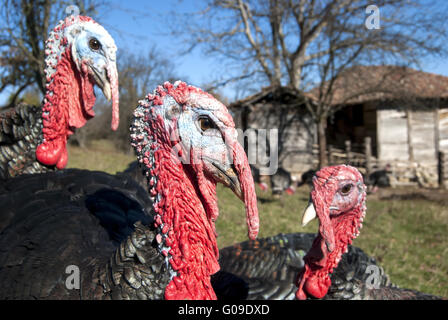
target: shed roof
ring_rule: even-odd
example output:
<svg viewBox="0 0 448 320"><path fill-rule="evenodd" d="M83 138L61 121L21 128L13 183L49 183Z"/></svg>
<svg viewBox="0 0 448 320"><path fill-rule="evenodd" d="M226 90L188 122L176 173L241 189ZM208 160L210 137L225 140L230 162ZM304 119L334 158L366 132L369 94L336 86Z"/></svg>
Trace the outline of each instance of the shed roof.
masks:
<svg viewBox="0 0 448 320"><path fill-rule="evenodd" d="M363 102L377 100L391 100L403 98L418 98L423 99L448 98L448 77L432 73L421 71L406 67L387 65L380 66L355 66L344 71L335 81L333 85L334 90L330 102L333 105L362 103ZM319 86L306 93L310 98L317 99L319 94ZM323 88L329 84L328 81L324 83Z"/></svg>
<svg viewBox="0 0 448 320"><path fill-rule="evenodd" d="M328 102L333 105L350 104L359 104L368 101L383 100L410 99L433 99L437 98L448 99L448 77L432 73L417 70L407 67L388 65L383 65L379 66L355 66L344 71L333 83L334 91ZM301 104L305 96L312 100L318 100L319 94L319 86L307 92L305 92L288 87L271 87L264 87L260 92L237 101L230 104L229 107L234 108L243 107L255 104L262 101L270 101L274 100L283 102L294 105ZM324 90L329 83L328 81L323 84Z"/></svg>
<svg viewBox="0 0 448 320"><path fill-rule="evenodd" d="M288 87L279 87L272 86L263 88L260 92L234 102L229 105L229 108L234 108L250 106L263 101L280 101L286 104L293 104L295 105L303 103L304 93L298 90Z"/></svg>

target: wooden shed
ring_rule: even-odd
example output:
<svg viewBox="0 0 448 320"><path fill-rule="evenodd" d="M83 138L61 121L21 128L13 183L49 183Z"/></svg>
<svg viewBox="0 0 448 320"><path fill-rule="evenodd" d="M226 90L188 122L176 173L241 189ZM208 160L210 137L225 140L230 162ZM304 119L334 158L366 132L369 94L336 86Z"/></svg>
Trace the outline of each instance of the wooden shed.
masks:
<svg viewBox="0 0 448 320"><path fill-rule="evenodd" d="M242 129L246 136L252 131L258 132L261 130L278 130L278 166L284 168L292 173L300 174L312 168L314 156L313 151L313 146L316 142L316 127L304 104L303 95L299 91L284 87L268 87L258 93L236 102L229 105L229 109L233 114L236 127ZM259 168L263 168L267 165L262 157L256 156L256 162L251 164ZM270 150L263 150L263 144L257 144L258 153L270 155ZM251 156L247 141L246 141L245 148L250 160ZM267 134L267 140L269 140L269 133ZM269 141L267 141L267 146L269 146Z"/></svg>
<svg viewBox="0 0 448 320"><path fill-rule="evenodd" d="M436 186L439 182L448 183L448 161L445 161L444 154L448 154L448 77L397 66L358 66L347 70L333 85L335 89L330 103L337 111L328 119L327 132L327 141L330 151L334 149L345 150L349 141L351 153L367 153L365 141L369 141L369 152L372 156L372 165L382 169L387 163L393 167L395 185L418 184L426 186ZM231 104L228 108L233 112L237 127L246 130L272 129L279 128L279 165L297 177L307 170L317 168L317 139L316 126L303 103L304 95L314 100L318 88L305 93L285 87L275 88L269 87L256 94ZM351 162L346 158L330 157L330 164Z"/></svg>
<svg viewBox="0 0 448 320"><path fill-rule="evenodd" d="M371 141L372 154L380 168L388 164L392 165L397 174L396 184L418 183L429 186L437 186L440 168L440 153L448 152L448 77L407 68L392 66L361 66L349 70L337 83L332 102L335 108L340 108L328 121L327 134L328 144L340 148L344 148L344 141L350 140L354 145L361 145L367 136ZM364 88L375 88L375 92L358 96L353 99L344 100L344 96L352 96L355 90L367 90Z"/></svg>

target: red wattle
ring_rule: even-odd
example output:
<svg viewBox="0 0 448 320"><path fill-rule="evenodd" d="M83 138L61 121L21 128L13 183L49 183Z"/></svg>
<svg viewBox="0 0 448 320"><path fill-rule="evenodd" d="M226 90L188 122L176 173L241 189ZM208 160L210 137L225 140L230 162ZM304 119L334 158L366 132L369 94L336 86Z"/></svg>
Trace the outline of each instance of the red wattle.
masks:
<svg viewBox="0 0 448 320"><path fill-rule="evenodd" d="M312 277L307 279L305 283L304 288L307 293L315 298L320 299L324 297L327 293L330 285L331 285L331 281L329 281L329 278L325 279L322 281L315 277Z"/></svg>
<svg viewBox="0 0 448 320"><path fill-rule="evenodd" d="M68 160L68 156L66 146L66 145L64 142L62 152L60 157L57 163L56 162L56 167L59 169L64 169L67 164Z"/></svg>
<svg viewBox="0 0 448 320"><path fill-rule="evenodd" d="M63 152L65 142L60 141L63 139L56 139L51 141L46 141L37 147L36 152L36 157L38 161L45 165L54 165L59 162L60 159Z"/></svg>
<svg viewBox="0 0 448 320"><path fill-rule="evenodd" d="M297 291L295 295L296 297L296 299L301 300L306 300L307 298L307 297L303 290L301 290L301 289Z"/></svg>
<svg viewBox="0 0 448 320"><path fill-rule="evenodd" d="M111 96L112 102L112 114L111 127L114 131L118 128L119 124L119 91L118 76L118 72L115 64L112 64L108 66L107 70L107 74L110 82L112 97Z"/></svg>
<svg viewBox="0 0 448 320"><path fill-rule="evenodd" d="M154 208L164 225L162 232L167 235L166 240L171 246L169 253L171 266L180 275L173 278L165 290L165 298L178 300L191 299L217 299L210 282L210 276L219 270L218 257L218 249L214 232L214 224L211 220L198 195L199 188L193 183L193 179L185 170L180 160L172 155L171 151L169 134L165 132L164 119L159 115L156 121L151 122L150 132L158 136L159 144L168 148L160 148L154 151L154 160L157 165L151 169L153 174L158 180L155 191L162 197ZM210 191L200 195L204 197L211 197L211 202L216 196L210 183ZM210 216L215 216L212 212Z"/></svg>
<svg viewBox="0 0 448 320"><path fill-rule="evenodd" d="M259 231L259 219L255 187L250 167L244 150L240 143L236 140L232 141L230 137L226 137L226 141L230 144L233 152L233 157L234 167L238 175L241 188L244 198L246 213L246 219L248 227L248 236L251 240L255 240Z"/></svg>
<svg viewBox="0 0 448 320"><path fill-rule="evenodd" d="M55 165L60 169L64 168L67 163L67 156L66 145L67 137L73 133L74 129L82 127L88 120L94 116L93 107L95 99L93 84L88 75L87 66L82 62L83 75L81 75L72 59L70 48L66 48L61 57L57 65L56 70L47 87L47 93L45 97L45 103L42 109L43 127L43 133L44 141L36 150L36 157L38 161L46 165Z"/></svg>

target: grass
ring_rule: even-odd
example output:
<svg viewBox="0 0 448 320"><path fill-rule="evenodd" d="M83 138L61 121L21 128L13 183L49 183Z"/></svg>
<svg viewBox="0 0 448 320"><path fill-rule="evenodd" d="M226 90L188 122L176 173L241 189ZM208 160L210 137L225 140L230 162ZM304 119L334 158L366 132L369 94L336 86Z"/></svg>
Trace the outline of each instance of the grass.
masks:
<svg viewBox="0 0 448 320"><path fill-rule="evenodd" d="M67 168L79 168L92 170L103 171L112 174L114 174L125 169L130 162L136 160L136 157L132 155L128 155L116 150L112 141L106 140L95 140L90 142L88 147L84 149L70 145L68 147L68 161Z"/></svg>
<svg viewBox="0 0 448 320"><path fill-rule="evenodd" d="M359 237L353 243L375 258L390 276L392 281L401 287L413 289L441 296L448 297L448 207L447 202L433 201L411 196L398 198L382 199L375 197L367 197L367 214ZM318 226L315 220L305 228L300 227L301 214L308 201L310 190L306 186L298 189L294 196L284 196L277 200L268 193L257 190L260 219L260 238L280 233L301 232L316 232ZM105 171L113 174L126 168L136 157L122 154L115 149L112 141L93 141L90 148L84 150L70 145L68 167L73 167ZM219 234L218 245L222 247L248 239L243 203L237 199L230 190L219 185L218 192L220 215L216 225Z"/></svg>

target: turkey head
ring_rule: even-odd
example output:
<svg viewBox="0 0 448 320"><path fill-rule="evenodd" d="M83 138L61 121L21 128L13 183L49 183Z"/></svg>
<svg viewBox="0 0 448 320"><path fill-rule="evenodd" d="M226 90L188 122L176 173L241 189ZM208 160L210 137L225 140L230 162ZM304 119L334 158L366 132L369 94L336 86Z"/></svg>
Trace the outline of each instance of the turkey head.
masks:
<svg viewBox="0 0 448 320"><path fill-rule="evenodd" d="M298 277L297 283L298 290L295 296L299 299L305 299L309 296L316 298L321 298L325 296L331 284L331 280L329 276L337 266L341 258L342 254L346 252L348 246L359 233L366 210L365 202L366 194L362 176L356 168L343 165L322 168L313 178L313 188L310 202L304 213L302 222L303 226L316 217L319 219L319 232L310 250L304 258L305 265Z"/></svg>
<svg viewBox="0 0 448 320"><path fill-rule="evenodd" d="M36 158L40 163L51 166L55 165L59 170L67 165L67 157L66 142L69 135L73 134L75 129L81 127L91 118L95 115L93 109L95 101L94 85L99 85L108 101L112 99L112 129L116 130L119 123L119 110L118 76L116 64L116 46L113 39L105 29L89 17L77 16L70 16L58 24L51 32L46 42L45 52L46 56L45 65L46 83L46 94L44 98L42 111L43 125L43 141L36 150Z"/></svg>
<svg viewBox="0 0 448 320"><path fill-rule="evenodd" d="M233 120L226 107L212 96L195 87L177 81L174 85L168 82L158 88L141 101L134 114L134 120L131 127L131 139L139 160L144 166L148 179L150 194L154 202L155 224L158 232L157 239L159 251L164 255L171 274L171 281L164 292L167 299L217 299L210 283L210 276L219 270L218 257L219 253L216 241L215 221L218 216L216 184L221 183L230 188L245 203L249 237L255 239L258 232L259 224L255 190L250 168L244 150L238 142Z"/></svg>

